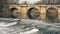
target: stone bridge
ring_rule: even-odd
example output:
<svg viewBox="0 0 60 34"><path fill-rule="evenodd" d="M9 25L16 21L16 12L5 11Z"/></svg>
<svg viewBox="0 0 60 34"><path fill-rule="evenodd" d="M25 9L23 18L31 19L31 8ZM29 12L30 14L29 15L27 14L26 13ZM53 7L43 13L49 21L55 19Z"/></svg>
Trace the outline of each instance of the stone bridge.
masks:
<svg viewBox="0 0 60 34"><path fill-rule="evenodd" d="M37 19L44 20L49 19L56 20L54 19L59 20L60 20L60 5L5 5L5 7L3 9L3 17L18 18L23 19Z"/></svg>

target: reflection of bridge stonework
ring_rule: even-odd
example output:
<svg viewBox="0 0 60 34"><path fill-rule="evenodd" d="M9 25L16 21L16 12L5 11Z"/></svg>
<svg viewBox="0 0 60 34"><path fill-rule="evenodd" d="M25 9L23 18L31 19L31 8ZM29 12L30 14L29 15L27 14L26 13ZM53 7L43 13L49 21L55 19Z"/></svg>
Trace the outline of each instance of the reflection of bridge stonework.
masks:
<svg viewBox="0 0 60 34"><path fill-rule="evenodd" d="M27 16L28 11L30 8L34 8L39 9L37 10L41 13L40 14L38 18L36 16L36 19L40 19L44 20L47 19L46 12L48 8L55 8L57 10L58 14L57 19L59 19L60 21L60 5L8 5L4 7L6 7L8 6L8 8L4 8L3 10L4 10L3 14L4 12L3 16L6 17L12 17L12 15L18 18L25 19L29 19L28 14ZM17 10L13 12L14 9L18 9ZM52 13L52 10L51 11Z"/></svg>

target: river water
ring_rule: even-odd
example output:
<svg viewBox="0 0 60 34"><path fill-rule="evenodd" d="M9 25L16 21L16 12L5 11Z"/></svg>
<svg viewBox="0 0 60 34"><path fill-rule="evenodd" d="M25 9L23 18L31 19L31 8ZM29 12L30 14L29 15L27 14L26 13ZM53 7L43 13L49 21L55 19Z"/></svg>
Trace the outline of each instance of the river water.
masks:
<svg viewBox="0 0 60 34"><path fill-rule="evenodd" d="M0 34L60 34L60 23L48 23L42 20L37 20L25 19L19 19L7 18L0 18Z"/></svg>

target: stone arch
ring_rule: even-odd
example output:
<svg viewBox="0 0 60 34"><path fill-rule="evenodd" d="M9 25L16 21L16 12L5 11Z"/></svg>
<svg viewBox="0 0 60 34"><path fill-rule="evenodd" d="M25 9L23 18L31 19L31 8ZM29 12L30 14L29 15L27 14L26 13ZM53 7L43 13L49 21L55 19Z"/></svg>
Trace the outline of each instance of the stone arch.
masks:
<svg viewBox="0 0 60 34"><path fill-rule="evenodd" d="M29 9L28 8L27 16L31 19L37 19L40 15L40 13L38 9L34 7L33 7Z"/></svg>
<svg viewBox="0 0 60 34"><path fill-rule="evenodd" d="M47 9L46 14L47 18L50 19L54 19L58 17L58 12L56 8L51 7Z"/></svg>
<svg viewBox="0 0 60 34"><path fill-rule="evenodd" d="M10 13L12 18L17 18L14 14L13 16L13 12L15 12L19 9L14 7L12 8L10 8ZM17 11L17 13L18 13L18 12Z"/></svg>

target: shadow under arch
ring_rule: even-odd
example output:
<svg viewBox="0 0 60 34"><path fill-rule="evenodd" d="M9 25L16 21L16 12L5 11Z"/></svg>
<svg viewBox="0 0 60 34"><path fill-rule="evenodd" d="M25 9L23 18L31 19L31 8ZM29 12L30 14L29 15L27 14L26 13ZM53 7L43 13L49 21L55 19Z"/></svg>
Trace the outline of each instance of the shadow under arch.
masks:
<svg viewBox="0 0 60 34"><path fill-rule="evenodd" d="M38 9L34 7L33 7L29 9L28 8L27 15L30 19L37 19L40 15L40 13Z"/></svg>
<svg viewBox="0 0 60 34"><path fill-rule="evenodd" d="M50 19L56 19L58 16L58 12L56 8L51 7L47 9L46 14L47 18Z"/></svg>

